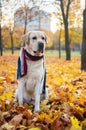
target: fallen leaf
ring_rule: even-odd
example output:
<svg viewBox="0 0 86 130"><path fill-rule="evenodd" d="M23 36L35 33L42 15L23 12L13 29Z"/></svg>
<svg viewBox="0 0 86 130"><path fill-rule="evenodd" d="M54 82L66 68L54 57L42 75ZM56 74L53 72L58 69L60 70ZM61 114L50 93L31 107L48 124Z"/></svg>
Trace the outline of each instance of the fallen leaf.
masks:
<svg viewBox="0 0 86 130"><path fill-rule="evenodd" d="M42 130L40 128L36 127L34 128L28 129L31 130Z"/></svg>
<svg viewBox="0 0 86 130"><path fill-rule="evenodd" d="M32 113L31 112L31 111L26 109L24 112L24 116L28 119L29 119Z"/></svg>
<svg viewBox="0 0 86 130"><path fill-rule="evenodd" d="M2 86L0 86L0 93L4 92L5 88Z"/></svg>
<svg viewBox="0 0 86 130"><path fill-rule="evenodd" d="M13 130L11 129L15 128L15 126L9 123L7 123L1 126L1 130L5 130L3 129L8 130Z"/></svg>
<svg viewBox="0 0 86 130"><path fill-rule="evenodd" d="M54 120L51 127L52 129L53 130L62 130L63 129L63 125L62 121L57 118L57 119Z"/></svg>
<svg viewBox="0 0 86 130"><path fill-rule="evenodd" d="M14 118L9 122L12 124L16 126L20 125L20 121L21 122L23 118L23 114L21 114L14 116Z"/></svg>
<svg viewBox="0 0 86 130"><path fill-rule="evenodd" d="M70 130L82 130L81 126L79 126L79 120L78 122L77 118L73 117L71 117L71 122L72 126L71 126Z"/></svg>

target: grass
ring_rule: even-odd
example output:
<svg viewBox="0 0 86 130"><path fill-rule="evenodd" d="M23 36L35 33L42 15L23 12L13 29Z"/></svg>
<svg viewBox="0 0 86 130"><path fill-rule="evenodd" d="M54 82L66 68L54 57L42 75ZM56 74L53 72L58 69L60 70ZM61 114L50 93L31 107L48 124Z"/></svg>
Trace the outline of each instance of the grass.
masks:
<svg viewBox="0 0 86 130"><path fill-rule="evenodd" d="M59 51L57 50L46 50L45 52L45 56L54 57L59 57ZM74 57L80 57L81 56L80 51L71 51L71 56ZM9 50L5 50L3 53L3 55L6 54L11 54L11 51ZM65 51L61 51L61 57L65 57L66 55ZM14 53L15 54L19 55L19 50L15 50Z"/></svg>
<svg viewBox="0 0 86 130"><path fill-rule="evenodd" d="M46 51L45 54L47 56L52 56L57 57L55 56L59 57L59 51L55 50L48 50L50 51ZM71 51L71 56L74 57L80 57L81 55L79 51ZM65 51L61 51L61 56L63 57L67 56L66 55Z"/></svg>

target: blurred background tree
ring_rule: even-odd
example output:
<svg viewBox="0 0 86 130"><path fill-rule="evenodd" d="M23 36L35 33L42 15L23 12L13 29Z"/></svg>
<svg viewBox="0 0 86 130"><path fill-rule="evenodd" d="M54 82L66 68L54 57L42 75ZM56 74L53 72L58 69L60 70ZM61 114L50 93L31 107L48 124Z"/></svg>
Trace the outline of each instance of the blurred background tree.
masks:
<svg viewBox="0 0 86 130"><path fill-rule="evenodd" d="M72 28L74 28L74 25L76 21L75 21L77 17L78 15L76 14L79 14L75 12L78 12L76 11L80 9L80 1L77 2L73 0L63 0L65 1L61 0L56 0L55 6L56 5L57 5L57 9L59 5L60 13L58 10L57 14L58 16L56 17L60 16L59 17L60 24L62 20L62 22L64 26L63 25L64 35L65 46L66 56L66 60L71 60L71 50L70 46L71 42L71 37L69 33L69 30ZM75 17L76 15L76 18Z"/></svg>
<svg viewBox="0 0 86 130"><path fill-rule="evenodd" d="M23 47L22 39L22 35L31 30L44 30L50 38L50 41L48 45L47 43L47 47L46 49L50 50L48 49L58 50L59 52L59 58L61 58L61 55L62 51L60 50L65 50L66 54L66 60L71 60L71 50L77 50L81 51L82 31L82 12L80 8L80 0L74 1L76 0L63 0L65 1L59 0L54 0L57 2L55 3L54 1L42 0L39 1L35 0L14 0L16 1L10 0L3 0L2 5L2 27L1 25L2 31L2 45L1 49L5 49L4 50L9 48L13 51L11 52L14 53L14 50L20 48L22 45ZM50 27L51 25L51 19L54 21L57 21L56 29L54 24L53 23L52 27L54 31L53 33ZM53 15L55 19L52 19L52 17ZM7 17L9 13L10 17L8 17ZM17 22L18 24L15 23ZM5 29L5 33L4 31Z"/></svg>
<svg viewBox="0 0 86 130"><path fill-rule="evenodd" d="M1 27L2 15L2 1L0 0L0 53L1 57L3 53L2 50L2 36L1 31Z"/></svg>
<svg viewBox="0 0 86 130"><path fill-rule="evenodd" d="M85 70L86 72L86 0L84 1L85 3L85 8L83 12L83 34L82 45L82 49L81 62L81 70Z"/></svg>

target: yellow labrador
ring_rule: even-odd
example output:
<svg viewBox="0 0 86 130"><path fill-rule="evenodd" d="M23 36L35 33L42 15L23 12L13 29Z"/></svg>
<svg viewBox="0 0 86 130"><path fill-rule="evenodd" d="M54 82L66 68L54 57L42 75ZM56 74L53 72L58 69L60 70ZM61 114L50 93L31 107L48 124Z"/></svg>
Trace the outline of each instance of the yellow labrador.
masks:
<svg viewBox="0 0 86 130"><path fill-rule="evenodd" d="M44 56L44 52L46 44L47 42L48 44L48 38L45 33L46 32L40 31L30 31L30 32L26 34L23 36L23 40L25 43L25 47L23 47L21 48L19 57L18 62L17 74L18 84L18 89L16 91L15 96L15 100L18 101L18 102L20 106L23 105L24 102L31 103L35 104L34 105L34 109L35 111L39 111L40 109L40 94L45 94L46 89L45 88L45 73Z"/></svg>

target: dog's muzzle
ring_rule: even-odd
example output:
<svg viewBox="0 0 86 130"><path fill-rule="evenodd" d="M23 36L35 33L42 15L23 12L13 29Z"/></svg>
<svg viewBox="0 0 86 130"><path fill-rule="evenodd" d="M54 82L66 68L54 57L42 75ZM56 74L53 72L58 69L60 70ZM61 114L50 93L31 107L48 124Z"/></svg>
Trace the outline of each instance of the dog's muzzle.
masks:
<svg viewBox="0 0 86 130"><path fill-rule="evenodd" d="M43 52L44 48L44 44L41 42L39 42L38 45L38 51L39 51Z"/></svg>
<svg viewBox="0 0 86 130"><path fill-rule="evenodd" d="M43 54L44 48L44 44L41 42L38 43L38 47L37 51L33 51L36 56L39 56L42 52Z"/></svg>

